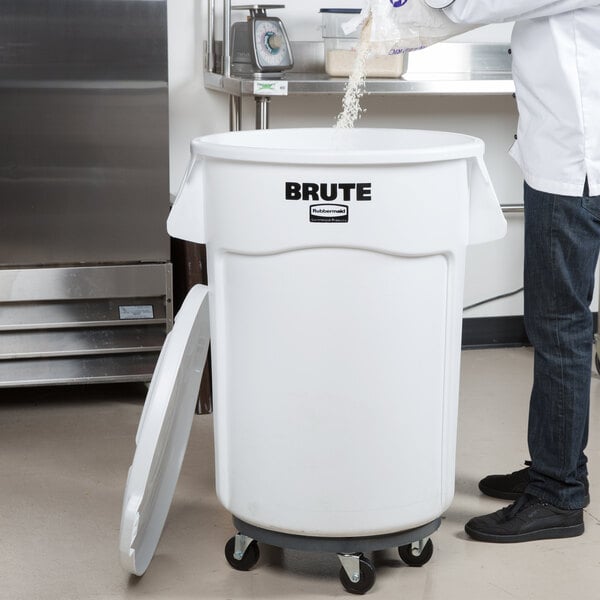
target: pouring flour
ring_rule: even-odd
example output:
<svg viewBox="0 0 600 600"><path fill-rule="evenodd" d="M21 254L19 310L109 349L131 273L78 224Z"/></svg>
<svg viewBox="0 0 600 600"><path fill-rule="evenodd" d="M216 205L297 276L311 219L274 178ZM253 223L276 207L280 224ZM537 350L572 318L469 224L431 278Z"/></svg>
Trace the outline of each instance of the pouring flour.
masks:
<svg viewBox="0 0 600 600"><path fill-rule="evenodd" d="M406 53L424 48L474 28L475 27L456 24L447 17L443 11L428 6L424 0L364 0L364 5L360 13L342 26L347 35L361 28L360 42L357 49L355 62L345 92L342 104L344 109L337 119L336 128L352 128L361 114L360 100L364 92L364 86L366 75L365 65L368 57L374 55L384 55Z"/></svg>

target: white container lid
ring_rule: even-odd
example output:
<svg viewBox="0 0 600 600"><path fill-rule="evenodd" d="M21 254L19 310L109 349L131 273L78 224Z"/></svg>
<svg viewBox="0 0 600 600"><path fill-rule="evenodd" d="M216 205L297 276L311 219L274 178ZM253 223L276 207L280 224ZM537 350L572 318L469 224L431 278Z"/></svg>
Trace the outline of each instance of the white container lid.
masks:
<svg viewBox="0 0 600 600"><path fill-rule="evenodd" d="M174 327L167 337L159 358L146 399L136 438L137 448L128 475L124 497L120 531L120 557L123 568L136 575L142 575L146 570L156 550L173 497L188 441L209 344L208 287L196 284L190 291L177 315Z"/></svg>

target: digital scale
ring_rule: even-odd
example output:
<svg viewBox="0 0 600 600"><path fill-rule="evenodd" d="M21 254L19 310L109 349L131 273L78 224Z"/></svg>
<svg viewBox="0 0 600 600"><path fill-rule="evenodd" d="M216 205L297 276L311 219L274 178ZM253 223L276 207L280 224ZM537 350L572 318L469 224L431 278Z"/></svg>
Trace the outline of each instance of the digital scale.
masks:
<svg viewBox="0 0 600 600"><path fill-rule="evenodd" d="M248 5L233 6L231 10L248 10L250 14L246 21L234 23L231 32L231 71L233 75L254 77L259 79L265 77L272 79L282 77L283 72L293 67L293 58L289 39L282 21L278 18L267 15L267 9L276 9L285 8L285 5L268 5L254 4Z"/></svg>

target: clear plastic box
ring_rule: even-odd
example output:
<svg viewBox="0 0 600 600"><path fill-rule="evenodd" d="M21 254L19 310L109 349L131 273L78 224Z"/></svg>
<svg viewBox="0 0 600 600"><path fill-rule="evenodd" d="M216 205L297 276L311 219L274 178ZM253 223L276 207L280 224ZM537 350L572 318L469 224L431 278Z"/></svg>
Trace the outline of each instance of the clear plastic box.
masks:
<svg viewBox="0 0 600 600"><path fill-rule="evenodd" d="M360 12L360 9L346 8L322 8L320 12L322 16L322 34L324 42L325 60L325 70L328 75L335 77L345 77L351 75L356 57L356 51L359 43L360 31L356 31L349 34L344 33L342 25ZM402 54L383 56L372 56L367 59L366 66L366 77L396 78L401 76L405 71L406 56Z"/></svg>

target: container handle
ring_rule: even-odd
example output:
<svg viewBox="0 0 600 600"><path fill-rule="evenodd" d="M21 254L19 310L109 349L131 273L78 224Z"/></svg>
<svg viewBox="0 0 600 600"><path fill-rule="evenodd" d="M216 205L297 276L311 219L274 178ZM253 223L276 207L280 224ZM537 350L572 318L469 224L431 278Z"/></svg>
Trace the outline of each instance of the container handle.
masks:
<svg viewBox="0 0 600 600"><path fill-rule="evenodd" d="M171 237L191 242L204 244L206 239L204 225L203 178L201 157L193 153L186 171L167 221L167 231Z"/></svg>
<svg viewBox="0 0 600 600"><path fill-rule="evenodd" d="M470 210L469 245L489 242L503 238L506 234L507 224L486 167L482 157L476 156L468 160L470 195Z"/></svg>

